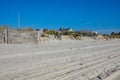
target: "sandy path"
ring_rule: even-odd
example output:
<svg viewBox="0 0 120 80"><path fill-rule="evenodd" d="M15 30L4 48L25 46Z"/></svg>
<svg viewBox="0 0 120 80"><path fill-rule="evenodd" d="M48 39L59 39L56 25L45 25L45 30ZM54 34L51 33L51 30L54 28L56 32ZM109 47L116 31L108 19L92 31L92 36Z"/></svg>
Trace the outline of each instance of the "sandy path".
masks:
<svg viewBox="0 0 120 80"><path fill-rule="evenodd" d="M102 80L104 79L115 71L120 69L120 40L116 39L117 40L105 41L75 41L71 40L65 41L67 40L60 41L56 41L45 44L35 45L36 44L20 45L15 44L13 45L6 45L0 44L0 69L0 80Z"/></svg>

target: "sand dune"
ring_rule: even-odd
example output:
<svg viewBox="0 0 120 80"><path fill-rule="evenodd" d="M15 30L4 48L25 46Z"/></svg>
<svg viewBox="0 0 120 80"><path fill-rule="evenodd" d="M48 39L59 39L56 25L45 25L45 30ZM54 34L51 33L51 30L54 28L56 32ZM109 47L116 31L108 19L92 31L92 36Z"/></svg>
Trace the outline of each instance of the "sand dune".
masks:
<svg viewBox="0 0 120 80"><path fill-rule="evenodd" d="M64 40L60 41L54 40L48 43L43 43L38 45L34 44L26 44L28 45L22 44L0 44L0 80L103 80L112 74L120 69L120 40L118 39L114 39L116 40L104 41L88 40L86 41L68 40Z"/></svg>

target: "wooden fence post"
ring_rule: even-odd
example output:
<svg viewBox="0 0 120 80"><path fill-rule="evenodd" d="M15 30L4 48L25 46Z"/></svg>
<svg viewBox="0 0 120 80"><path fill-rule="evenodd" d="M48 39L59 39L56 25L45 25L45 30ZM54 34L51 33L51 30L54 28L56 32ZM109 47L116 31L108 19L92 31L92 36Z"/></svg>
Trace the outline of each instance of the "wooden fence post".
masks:
<svg viewBox="0 0 120 80"><path fill-rule="evenodd" d="M37 31L37 42L39 45L40 41L40 34L39 29L35 30Z"/></svg>
<svg viewBox="0 0 120 80"><path fill-rule="evenodd" d="M37 31L37 42L38 44L42 41L40 40L41 34L43 34L43 29L39 29L35 30Z"/></svg>
<svg viewBox="0 0 120 80"><path fill-rule="evenodd" d="M8 30L4 29L3 33L4 37L4 43L8 43Z"/></svg>

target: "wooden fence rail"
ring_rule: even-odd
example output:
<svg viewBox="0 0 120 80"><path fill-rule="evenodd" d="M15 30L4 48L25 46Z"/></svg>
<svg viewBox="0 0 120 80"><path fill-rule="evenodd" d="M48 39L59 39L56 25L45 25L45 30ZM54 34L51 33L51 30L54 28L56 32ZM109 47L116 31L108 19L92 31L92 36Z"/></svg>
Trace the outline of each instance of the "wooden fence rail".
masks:
<svg viewBox="0 0 120 80"><path fill-rule="evenodd" d="M40 40L39 39L42 33L42 31L38 30L40 31L23 31L9 30L5 29L1 31L0 34L0 43L5 43L9 44L14 43L39 43Z"/></svg>

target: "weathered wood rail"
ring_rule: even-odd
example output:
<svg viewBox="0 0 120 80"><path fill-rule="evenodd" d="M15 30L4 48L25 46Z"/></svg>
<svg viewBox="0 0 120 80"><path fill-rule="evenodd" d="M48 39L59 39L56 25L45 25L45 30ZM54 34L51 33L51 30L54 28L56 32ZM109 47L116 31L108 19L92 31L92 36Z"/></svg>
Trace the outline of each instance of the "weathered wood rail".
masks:
<svg viewBox="0 0 120 80"><path fill-rule="evenodd" d="M5 29L1 31L0 34L0 43L12 44L13 43L38 43L41 41L39 40L41 33L42 35L42 31L41 30L35 31L36 30L32 31L23 31L9 30Z"/></svg>

